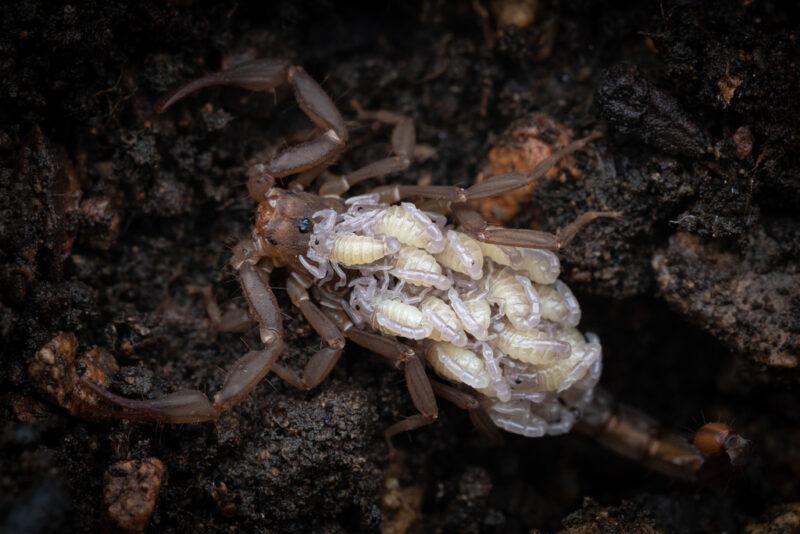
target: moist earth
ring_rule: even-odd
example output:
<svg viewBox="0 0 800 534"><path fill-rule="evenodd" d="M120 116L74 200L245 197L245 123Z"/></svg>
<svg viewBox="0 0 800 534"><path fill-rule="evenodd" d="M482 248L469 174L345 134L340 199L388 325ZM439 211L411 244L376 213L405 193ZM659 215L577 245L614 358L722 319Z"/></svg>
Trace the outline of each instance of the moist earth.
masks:
<svg viewBox="0 0 800 534"><path fill-rule="evenodd" d="M512 2L300 2L89 1L59 4L28 0L0 6L0 398L0 530L5 532L182 531L345 532L623 532L771 531L797 524L800 428L797 409L799 333L800 77L797 6L779 2ZM169 89L248 51L301 64L334 99L351 127L351 148L334 167L344 173L388 154L388 129L356 120L355 106L401 112L414 118L419 146L411 170L372 183L470 184L484 171L518 163L531 138L545 151L598 129L605 135L529 189L503 224L554 231L588 209L622 210L622 219L594 221L562 254L563 277L583 304L582 330L597 332L605 348L603 388L670 426L692 431L708 420L725 421L755 444L745 471L723 488L698 488L663 479L577 435L533 440L507 434L503 448L481 448L465 413L443 402L437 423L395 439L401 453L391 461L381 431L414 411L400 373L359 348L349 348L329 379L313 391L300 393L271 375L242 404L213 423L179 426L114 420L70 408L75 373L90 367L118 394L147 399L184 387L216 392L228 365L258 341L254 334L216 334L193 287L210 284L223 306L244 305L229 260L231 246L248 232L256 205L246 194L247 167L298 140L309 126L286 87L265 95L231 88L206 89L158 115L156 105ZM287 364L300 369L319 341L291 307L280 271L271 280L285 315ZM58 372L28 374L38 352L55 338L76 341L75 360L59 360Z"/></svg>

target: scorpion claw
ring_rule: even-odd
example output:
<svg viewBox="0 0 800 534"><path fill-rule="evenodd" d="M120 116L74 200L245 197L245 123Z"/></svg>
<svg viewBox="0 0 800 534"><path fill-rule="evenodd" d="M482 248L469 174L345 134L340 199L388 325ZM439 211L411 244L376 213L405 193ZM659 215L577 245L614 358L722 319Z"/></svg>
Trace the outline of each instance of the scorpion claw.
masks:
<svg viewBox="0 0 800 534"><path fill-rule="evenodd" d="M290 64L286 60L264 59L241 62L229 69L205 75L190 82L173 91L158 107L158 112L162 113L177 101L202 88L223 85L235 86L254 91L261 91L273 89L285 83Z"/></svg>
<svg viewBox="0 0 800 534"><path fill-rule="evenodd" d="M281 352L283 345L280 338L276 338L267 349L258 351L251 351L247 353L234 363L222 388L214 397L214 404L218 410L223 411L228 409L235 405L255 387L269 371Z"/></svg>
<svg viewBox="0 0 800 534"><path fill-rule="evenodd" d="M129 399L115 394L85 379L82 379L83 384L99 397L109 403L123 409L119 411L109 411L106 415L132 420L141 420L168 423L184 423L201 422L215 420L218 416L218 411L209 401L203 393L197 390L184 390L175 392L153 400L139 400Z"/></svg>

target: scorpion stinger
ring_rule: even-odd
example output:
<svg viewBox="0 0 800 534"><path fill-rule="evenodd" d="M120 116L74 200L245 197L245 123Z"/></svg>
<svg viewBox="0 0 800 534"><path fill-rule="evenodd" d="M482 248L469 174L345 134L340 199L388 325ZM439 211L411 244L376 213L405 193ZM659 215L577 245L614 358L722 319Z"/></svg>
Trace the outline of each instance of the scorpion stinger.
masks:
<svg viewBox="0 0 800 534"><path fill-rule="evenodd" d="M750 442L734 432L727 425L718 422L706 423L692 436L685 433L664 429L652 418L635 409L615 402L608 392L600 388L596 393L595 398L586 408L582 418L575 426L576 431L589 435L612 451L641 463L648 468L671 477L711 486L722 486L742 468L750 454L751 446Z"/></svg>

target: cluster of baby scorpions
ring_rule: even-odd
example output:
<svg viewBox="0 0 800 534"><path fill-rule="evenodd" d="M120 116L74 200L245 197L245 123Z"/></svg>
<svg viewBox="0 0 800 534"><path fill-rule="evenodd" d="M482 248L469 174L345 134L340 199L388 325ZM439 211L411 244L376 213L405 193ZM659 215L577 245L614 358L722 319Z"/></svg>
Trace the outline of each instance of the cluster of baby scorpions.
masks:
<svg viewBox="0 0 800 534"><path fill-rule="evenodd" d="M679 476L693 476L710 456L739 454L744 445L727 436L713 449L714 437L729 428L707 428L698 447L685 440L661 439L656 429L594 394L602 369L601 347L597 337L577 330L581 312L577 299L560 279L559 259L552 251L565 246L582 226L599 217L620 217L618 212L588 212L556 234L533 230L492 227L469 204L529 185L564 157L600 137L594 133L553 153L529 173L505 173L469 187L386 185L344 201L340 196L361 181L408 168L416 141L412 119L392 112L358 110L359 118L392 124L391 156L342 176L325 175L317 194L303 191L344 151L349 136L344 120L327 94L302 68L281 60L247 60L220 72L201 77L174 91L161 106L161 111L200 87L228 85L266 92L286 83L292 86L299 106L319 130L312 140L287 148L274 157L249 169L248 191L258 204L252 235L235 245L230 263L238 273L251 317L234 314L222 315L207 288L204 295L209 316L219 331L233 331L257 322L263 349L250 351L235 362L211 403L200 390L180 391L150 401L123 398L87 381L89 389L119 409L108 411L116 417L173 423L209 421L241 401L270 371L299 389L310 389L321 383L334 368L348 339L403 367L410 396L418 412L384 431L392 452L391 436L434 422L438 414L436 395L466 409L478 430L496 442L503 440L497 428L531 437L568 433L575 425L626 455L640 457L657 470ZM283 347L283 321L268 278L275 267L288 271L287 289L291 300L326 344L309 358L302 373L277 363ZM286 189L276 187L275 179L296 175ZM429 379L426 364L444 381Z"/></svg>

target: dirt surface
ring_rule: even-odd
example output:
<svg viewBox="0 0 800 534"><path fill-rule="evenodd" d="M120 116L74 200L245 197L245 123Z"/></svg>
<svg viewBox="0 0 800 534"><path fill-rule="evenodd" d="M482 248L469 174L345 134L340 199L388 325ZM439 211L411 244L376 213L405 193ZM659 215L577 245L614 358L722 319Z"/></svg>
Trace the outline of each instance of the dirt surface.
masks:
<svg viewBox="0 0 800 534"><path fill-rule="evenodd" d="M798 8L776 1L626 3L622 2L407 2L393 4L350 2L78 2L59 5L31 0L0 6L0 442L0 532L87 532L114 528L103 500L104 478L119 476L113 465L140 465L151 457L164 466L149 532L528 532L642 532L797 531L796 502L800 501L800 416L797 411L800 298L800 56ZM444 402L436 425L398 437L400 456L390 463L381 430L414 411L400 375L360 349L348 349L332 376L311 393L297 392L272 375L244 402L215 423L175 426L93 418L74 406L75 373L90 372L121 395L150 398L184 387L216 392L228 365L258 341L254 334L216 334L193 287L211 283L223 306L241 305L241 293L227 262L231 245L248 232L255 206L245 189L247 165L272 155L309 124L286 89L261 95L230 88L206 89L159 115L155 105L172 86L219 68L225 57L250 50L302 64L336 101L350 126L352 149L336 165L351 170L388 153L388 129L355 120L354 99L365 108L399 111L414 118L420 147L413 167L390 181L467 185L496 162L490 153L518 162L513 152L533 137L541 150L601 129L606 135L534 185L505 224L554 230L588 209L623 210L622 219L596 221L562 253L563 277L584 306L583 329L598 333L605 346L603 386L620 399L677 428L694 430L705 420L724 420L754 442L754 455L741 476L722 489L701 489L664 479L578 435L532 440L508 434L503 449L478 448L467 415ZM286 316L285 363L300 368L318 342L290 304L278 272L271 280ZM152 505L154 482L138 496L144 509Z"/></svg>

